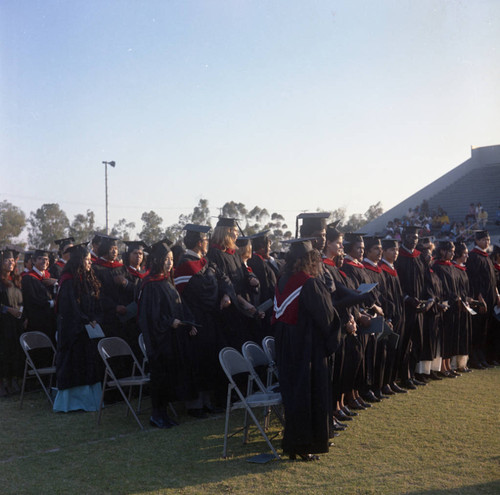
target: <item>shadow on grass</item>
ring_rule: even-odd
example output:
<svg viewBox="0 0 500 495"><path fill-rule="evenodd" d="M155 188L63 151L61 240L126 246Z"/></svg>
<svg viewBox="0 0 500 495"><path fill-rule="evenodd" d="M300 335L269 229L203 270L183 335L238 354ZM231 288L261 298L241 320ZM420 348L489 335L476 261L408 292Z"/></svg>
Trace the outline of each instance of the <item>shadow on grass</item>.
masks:
<svg viewBox="0 0 500 495"><path fill-rule="evenodd" d="M472 494L496 494L500 493L500 480L487 483L476 484L468 486L464 486L460 488L446 489L420 490L418 491L407 492L407 495L426 495L430 494L435 495L442 495L457 494L461 495Z"/></svg>

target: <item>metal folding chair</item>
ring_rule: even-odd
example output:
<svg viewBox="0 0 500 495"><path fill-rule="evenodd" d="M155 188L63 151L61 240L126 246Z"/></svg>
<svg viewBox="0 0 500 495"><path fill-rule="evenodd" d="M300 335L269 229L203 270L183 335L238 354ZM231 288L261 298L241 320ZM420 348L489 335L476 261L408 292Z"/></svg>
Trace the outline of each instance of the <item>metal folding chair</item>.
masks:
<svg viewBox="0 0 500 495"><path fill-rule="evenodd" d="M145 372L146 369L146 365L148 364L148 360L146 348L143 333L140 333L138 339L138 343L143 355L143 358L142 367ZM178 418L178 415L175 409L172 404L173 403L169 403L168 406L174 417ZM141 385L139 395L139 400L141 400L142 396L143 387ZM147 376L149 376L149 373L147 373Z"/></svg>
<svg viewBox="0 0 500 495"><path fill-rule="evenodd" d="M248 422L248 416L251 418L270 448L275 458L280 459L280 457L260 423L253 412L253 408L270 407L281 405L281 395L278 393L253 392L255 372L247 360L235 348L227 347L221 350L219 354L219 360L224 371L229 381L228 387L226 409L223 457L227 458L227 442L229 437L234 435L240 431L244 430L244 443L246 443L249 425ZM236 409L244 409L246 413L245 418L244 427L229 435L229 419L231 411ZM247 389L246 395L242 392L234 380L234 376L243 373L248 376ZM232 397L233 390L237 395L239 400L233 402Z"/></svg>
<svg viewBox="0 0 500 495"><path fill-rule="evenodd" d="M250 363L254 369L254 370L259 367L266 367L266 386L263 385L257 372L256 382L263 392L274 392L279 385L278 383L273 383L273 372L272 365L274 365L274 361L270 360L263 348L253 341L246 341L242 347L242 354Z"/></svg>
<svg viewBox="0 0 500 495"><path fill-rule="evenodd" d="M36 376L42 387L51 405L53 406L53 400L50 394L50 390L52 386L52 379L56 372L55 362L56 350L50 338L42 332L35 331L23 333L20 337L20 344L26 356L24 372L20 400L20 408L22 408L26 382L27 378ZM47 349L52 352L51 366L41 367L37 367L30 353L33 350ZM44 376L50 376L49 384L47 388L42 378Z"/></svg>
<svg viewBox="0 0 500 495"><path fill-rule="evenodd" d="M271 370L274 377L277 382L279 381L277 366L276 367L275 341L274 337L270 336L266 336L262 341L262 347L265 353L268 358L269 366L270 371Z"/></svg>
<svg viewBox="0 0 500 495"><path fill-rule="evenodd" d="M140 428L144 428L130 402L132 389L133 385L141 387L150 381L149 377L145 374L143 369L127 342L118 337L108 337L100 340L97 347L105 366L105 371L98 417L98 424L100 424L102 413L104 398L106 391L114 388L118 389L128 407L127 412L131 411ZM130 357L133 363L132 368L131 375L127 377L117 378L108 359L121 356ZM128 398L122 387L128 387L129 391ZM140 409L140 405L141 397L139 397L138 406L138 412Z"/></svg>

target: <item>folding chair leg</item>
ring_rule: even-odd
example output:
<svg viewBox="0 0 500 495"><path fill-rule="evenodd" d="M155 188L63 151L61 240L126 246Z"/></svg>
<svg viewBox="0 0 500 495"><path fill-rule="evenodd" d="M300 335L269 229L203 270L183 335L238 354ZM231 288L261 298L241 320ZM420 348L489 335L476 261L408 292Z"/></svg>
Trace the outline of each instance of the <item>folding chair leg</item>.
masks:
<svg viewBox="0 0 500 495"><path fill-rule="evenodd" d="M101 398L99 406L99 411L97 421L98 425L100 424L102 413L104 398L105 393L106 389L107 381L107 372L106 370L102 387L102 391Z"/></svg>
<svg viewBox="0 0 500 495"><path fill-rule="evenodd" d="M41 377L38 373L36 369L34 371L36 376L38 379L51 405L53 406L53 401L51 396L44 383L42 378Z"/></svg>
<svg viewBox="0 0 500 495"><path fill-rule="evenodd" d="M277 459L281 459L279 455L270 441L267 435L263 429L259 422L255 416L251 408L249 408L248 412L257 427L262 435L265 439L267 443L274 455Z"/></svg>
<svg viewBox="0 0 500 495"><path fill-rule="evenodd" d="M169 402L168 406L170 409L170 410L175 418L178 418L178 415L176 411L171 402Z"/></svg>
<svg viewBox="0 0 500 495"><path fill-rule="evenodd" d="M25 365L25 367L24 372L22 385L20 399L20 409L22 408L23 404L25 388L27 376L27 370L28 364L26 360Z"/></svg>
<svg viewBox="0 0 500 495"><path fill-rule="evenodd" d="M226 407L225 428L224 439L223 454L223 458L227 458L227 444L228 440L229 420L229 416L231 409L231 396L232 388L228 386L228 390Z"/></svg>

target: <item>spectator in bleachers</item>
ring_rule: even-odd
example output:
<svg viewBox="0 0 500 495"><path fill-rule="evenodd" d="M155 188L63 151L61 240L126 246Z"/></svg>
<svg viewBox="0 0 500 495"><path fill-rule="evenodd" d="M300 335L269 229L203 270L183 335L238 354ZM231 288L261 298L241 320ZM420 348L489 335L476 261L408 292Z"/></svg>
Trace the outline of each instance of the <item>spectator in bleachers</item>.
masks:
<svg viewBox="0 0 500 495"><path fill-rule="evenodd" d="M485 229L488 219L488 214L486 210L482 207L480 207L477 219L479 226L480 229Z"/></svg>
<svg viewBox="0 0 500 495"><path fill-rule="evenodd" d="M469 207L469 209L468 213L465 217L465 222L469 225L476 222L476 213L475 204L473 203L471 203Z"/></svg>

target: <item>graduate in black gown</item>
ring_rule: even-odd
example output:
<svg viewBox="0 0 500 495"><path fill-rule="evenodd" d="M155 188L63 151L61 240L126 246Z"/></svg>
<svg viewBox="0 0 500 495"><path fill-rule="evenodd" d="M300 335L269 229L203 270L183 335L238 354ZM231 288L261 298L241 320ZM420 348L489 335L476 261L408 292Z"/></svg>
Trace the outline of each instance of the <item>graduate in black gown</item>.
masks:
<svg viewBox="0 0 500 495"><path fill-rule="evenodd" d="M103 330L106 337L117 336L126 340L126 336L120 316L124 317L127 312L127 305L134 299L135 286L127 280L127 271L123 264L118 261L118 252L117 239L109 236L100 236L100 243L98 249L98 258L93 262L92 267L97 278L101 285L99 298L102 312L102 318Z"/></svg>
<svg viewBox="0 0 500 495"><path fill-rule="evenodd" d="M409 226L404 229L398 258L395 263L403 292L405 304L405 325L399 343L401 347L401 357L399 374L402 386L409 389L415 389L417 385L424 384L414 377L416 365L420 361L423 342L423 312L422 301L424 289L425 268L419 257L420 253L416 248L418 240L418 227Z"/></svg>
<svg viewBox="0 0 500 495"><path fill-rule="evenodd" d="M384 288L385 294L382 303L385 316L387 320L391 325L393 331L399 338L391 337L388 345L390 350L386 364L384 381L389 385L381 391L389 395L391 391L398 393L406 393L406 390L397 385L396 380L399 378L397 374L401 363L401 353L399 344L399 340L403 332L405 317L405 309L404 298L399 279L399 277L394 264L398 257L399 253L399 244L397 240L393 239L382 239L382 246L383 251L380 265L384 278Z"/></svg>
<svg viewBox="0 0 500 495"><path fill-rule="evenodd" d="M98 322L99 308L99 294L100 284L91 268L91 257L86 243L70 247L70 258L65 265L60 280L60 286L57 298L57 317L58 329L56 365L57 386L58 390L53 407L54 411L67 412L76 410L93 411L98 411L102 391L101 383L103 372L101 361L97 349L98 338L90 338L85 325L95 326Z"/></svg>
<svg viewBox="0 0 500 495"><path fill-rule="evenodd" d="M437 255L433 265L433 270L440 279L442 286L442 297L448 308L443 315L442 345L442 367L441 372L447 376L452 375L459 376L459 374L451 369L451 359L458 354L459 332L459 313L462 305L458 285L458 272L451 262L455 253L455 247L452 241L439 241L436 250Z"/></svg>
<svg viewBox="0 0 500 495"><path fill-rule="evenodd" d="M189 340L196 337L197 331L193 324L193 316L182 300L171 279L171 272L173 265L173 255L167 243L162 241L152 246L149 259L150 272L142 281L138 299L138 323L144 337L150 368L152 409L150 425L160 428L169 428L178 424L167 415L168 403L174 401L187 401L196 398L193 377L193 370Z"/></svg>
<svg viewBox="0 0 500 495"><path fill-rule="evenodd" d="M328 359L338 348L340 341L340 320L337 313L333 307L330 294L322 282L315 277L318 273L321 260L319 253L314 248L309 240L294 240L287 257L285 269L277 284L274 308L276 348L276 360L279 372L281 391L285 413L285 427L283 441L283 451L293 459L298 455L305 460L318 459L313 454L329 452L329 405L331 401L331 388Z"/></svg>
<svg viewBox="0 0 500 495"><path fill-rule="evenodd" d="M207 254L207 259L215 264L230 280L236 297L222 310L222 327L225 334L225 339L228 345L240 350L243 343L250 340L255 341L260 335L259 328L260 324L255 318L257 309L250 301L253 288L252 284L258 284L258 280L252 278L243 263L237 250L236 242L239 232L236 220L232 218L219 218L213 233L210 247Z"/></svg>
<svg viewBox="0 0 500 495"><path fill-rule="evenodd" d="M496 284L496 277L494 265L489 255L488 250L491 240L488 231L479 231L475 233L475 246L470 252L466 265L472 291L473 299L486 303L486 310L480 310L473 320L472 339L471 346L470 359L471 367L478 369L482 369L490 367L494 364L487 361L487 357L496 361L495 356L487 356L486 349L488 341L489 329L494 332L494 327L492 324L493 313L495 305L500 305L500 296Z"/></svg>
<svg viewBox="0 0 500 495"><path fill-rule="evenodd" d="M494 316L491 320L491 331L490 333L492 337L492 349L493 357L492 362L495 366L500 365L500 320L497 313L497 316ZM491 258L495 270L497 291L500 291L500 245L494 245L490 258Z"/></svg>
<svg viewBox="0 0 500 495"><path fill-rule="evenodd" d="M58 260L50 267L49 271L52 278L59 280L66 263L69 260L70 256L69 248L72 247L75 240L73 237L67 237L69 238L60 239L53 241L58 247Z"/></svg>
<svg viewBox="0 0 500 495"><path fill-rule="evenodd" d="M229 278L213 263L206 258L209 240L208 233L211 227L200 225L188 224L183 228L186 232L184 239L186 250L181 258L175 271L175 285L183 300L192 312L196 322L200 325L196 338L191 340L191 345L195 385L198 393L198 398L186 404L189 415L198 418L206 417L207 412L217 412L213 399L215 394L215 403L223 401L227 387L227 379L223 372L218 359L219 352L226 344L221 327L221 311L231 304L231 300L236 300L236 294Z"/></svg>
<svg viewBox="0 0 500 495"><path fill-rule="evenodd" d="M22 307L21 277L17 272L15 263L16 255L13 250L6 249L0 252L0 397L19 392L20 390L17 378L22 376L23 372L24 355L19 344L19 337L24 331L23 327L24 321Z"/></svg>
<svg viewBox="0 0 500 495"><path fill-rule="evenodd" d="M22 288L24 309L24 313L27 320L27 331L40 331L49 336L55 344L55 338L56 324L54 308L54 288L57 281L53 278L51 278L47 268L49 264L49 253L45 250L36 250L33 255L33 267L22 278Z"/></svg>
<svg viewBox="0 0 500 495"><path fill-rule="evenodd" d="M455 368L460 373L472 371L467 367L472 327L472 316L468 309L471 307L472 298L472 294L465 264L468 258L468 248L464 242L455 242L455 254L452 262L457 271L457 283L458 293L463 304L460 307L458 317L458 353L456 357Z"/></svg>
<svg viewBox="0 0 500 495"><path fill-rule="evenodd" d="M252 244L253 256L247 261L247 265L251 268L254 275L258 278L260 285L259 299L258 304L262 304L270 300L273 301L277 278L280 271L280 266L275 260L271 258L270 252L271 242L268 236L269 230L267 230L250 236ZM272 335L271 324L272 306L265 313L265 317L261 320L262 328L263 336Z"/></svg>

